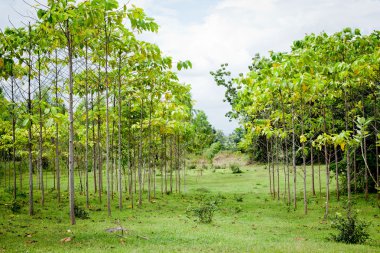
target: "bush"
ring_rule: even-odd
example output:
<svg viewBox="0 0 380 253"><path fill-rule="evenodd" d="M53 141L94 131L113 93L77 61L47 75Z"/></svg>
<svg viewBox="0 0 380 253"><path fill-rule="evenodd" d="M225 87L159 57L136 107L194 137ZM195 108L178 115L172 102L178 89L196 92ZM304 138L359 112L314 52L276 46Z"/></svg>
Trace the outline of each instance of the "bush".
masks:
<svg viewBox="0 0 380 253"><path fill-rule="evenodd" d="M191 214L197 218L200 223L211 223L214 215L215 211L217 211L219 206L225 198L223 195L219 194L215 196L206 197L204 196L201 198L202 200L198 205L197 207L193 207L189 206L186 212L187 214Z"/></svg>
<svg viewBox="0 0 380 253"><path fill-rule="evenodd" d="M231 167L230 168L233 174L236 174L243 173L243 172L238 165L234 164L233 164L229 166Z"/></svg>
<svg viewBox="0 0 380 253"><path fill-rule="evenodd" d="M342 217L342 215L338 213L336 214L332 224L332 228L337 229L339 234L331 234L331 239L337 242L342 242L348 244L361 244L365 242L369 237L367 230L369 223L360 220L357 216L357 212L352 213L350 210L347 213L347 217Z"/></svg>
<svg viewBox="0 0 380 253"><path fill-rule="evenodd" d="M218 208L217 207L214 203L208 202L210 203L205 203L201 204L197 207L189 207L187 210L187 212L193 213L193 215L197 217L200 223L211 223L214 213Z"/></svg>
<svg viewBox="0 0 380 253"><path fill-rule="evenodd" d="M189 166L188 169L189 170L193 170L197 169L197 166L194 164L193 164Z"/></svg>
<svg viewBox="0 0 380 253"><path fill-rule="evenodd" d="M238 202L243 202L243 196L241 195L234 195L235 200Z"/></svg>
<svg viewBox="0 0 380 253"><path fill-rule="evenodd" d="M22 206L23 205L19 202L15 200L13 200L11 204L7 207L13 212L11 213L20 213Z"/></svg>
<svg viewBox="0 0 380 253"><path fill-rule="evenodd" d="M81 207L76 205L74 207L74 211L75 217L82 219L88 219L89 217L89 213Z"/></svg>
<svg viewBox="0 0 380 253"><path fill-rule="evenodd" d="M205 156L211 161L215 156L221 149L221 147L222 147L220 142L216 142L212 144L211 145L206 151L205 149Z"/></svg>

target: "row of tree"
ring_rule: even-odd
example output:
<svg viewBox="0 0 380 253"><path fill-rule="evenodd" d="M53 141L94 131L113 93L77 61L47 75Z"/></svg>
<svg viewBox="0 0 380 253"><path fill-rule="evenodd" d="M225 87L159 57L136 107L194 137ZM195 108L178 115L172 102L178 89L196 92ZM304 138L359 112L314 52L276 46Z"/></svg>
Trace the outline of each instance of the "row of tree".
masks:
<svg viewBox="0 0 380 253"><path fill-rule="evenodd" d="M330 36L325 33L308 35L303 39L294 42L289 53L270 52L268 57L255 56L247 74L231 79L231 74L227 69L227 64L223 64L217 71L211 72L217 84L226 87L226 100L233 106L228 116L239 119L245 129L245 137L241 144L255 153L257 159L266 160L270 185L270 191L274 198L281 199L280 180L283 180L283 195L288 205L297 206L297 175L300 168L303 178L304 213L307 214L308 192L316 196L314 173L316 163L325 163L326 189L326 203L325 216L328 216L331 178L335 176L336 198L339 200L341 194L346 192L350 203L352 191L364 193L364 197L368 200L369 192L379 190L379 137L380 45L380 31L375 31L368 35L362 35L360 30L347 28ZM311 186L307 186L307 171L311 169ZM283 166L283 179L280 176ZM319 190L321 188L319 176ZM292 172L293 179L289 178ZM290 188L293 180L293 189Z"/></svg>
<svg viewBox="0 0 380 253"><path fill-rule="evenodd" d="M105 188L108 213L111 216L111 200L117 195L119 208L123 208L123 195L125 191L133 206L137 198L138 206L142 205L144 189L149 201L156 196L156 177L161 174L161 193L180 192L183 188L186 151L204 148L208 141L200 144L194 141L199 133L195 124L189 85L180 84L176 74L172 69L172 59L163 55L158 46L139 40L136 35L144 31L157 32L159 26L138 7L119 6L117 0L94 0L77 2L73 0L49 0L46 6L40 5L36 9L37 21L20 28L6 28L0 35L0 76L1 80L0 99L0 153L4 186L12 192L15 200L23 188L23 170L28 167L29 197L29 213L33 216L35 199L34 194L38 188L41 206L44 206L48 177L53 177L52 187L57 196L57 201L61 202L62 180L67 175L71 223L75 225L75 188L86 196L86 206L90 207L90 191L102 202ZM190 68L190 61L180 61L175 63L178 70ZM74 183L74 178L78 178L79 182Z"/></svg>

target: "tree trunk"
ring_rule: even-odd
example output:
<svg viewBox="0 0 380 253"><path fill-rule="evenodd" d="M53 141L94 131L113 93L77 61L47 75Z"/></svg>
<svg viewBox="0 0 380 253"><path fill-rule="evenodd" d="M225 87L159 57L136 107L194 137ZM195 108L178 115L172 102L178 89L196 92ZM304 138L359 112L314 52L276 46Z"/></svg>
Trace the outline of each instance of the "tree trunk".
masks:
<svg viewBox="0 0 380 253"><path fill-rule="evenodd" d="M96 146L95 131L95 120L94 116L92 116L92 139L93 143L92 152L92 160L93 160L92 164L93 174L94 182L93 180L94 186L94 193L97 193L97 177L96 173L97 167L97 161L96 157L97 157L96 151L97 145ZM92 115L95 115L94 114L94 100L93 96L94 94L92 90L91 93L91 105Z"/></svg>
<svg viewBox="0 0 380 253"><path fill-rule="evenodd" d="M97 133L98 161L98 190L99 202L102 203L103 180L103 159L101 143L101 119L100 115L101 111L100 112L101 100L101 90L100 86L101 82L101 78L100 63L98 66L98 86L97 99L98 107L97 128Z"/></svg>
<svg viewBox="0 0 380 253"><path fill-rule="evenodd" d="M142 205L142 181L143 183L142 174L142 165L143 167L142 161L142 157L143 133L143 110L144 102L142 97L141 99L140 118L140 135L138 157L138 171L139 189L139 197L138 206L141 207Z"/></svg>
<svg viewBox="0 0 380 253"><path fill-rule="evenodd" d="M277 134L275 138L276 148L276 157L277 173L277 200L280 200L280 172L279 155L279 147Z"/></svg>
<svg viewBox="0 0 380 253"><path fill-rule="evenodd" d="M312 192L313 196L316 196L315 187L315 182L314 167L314 163L313 150L312 139L310 139L310 148L311 164L311 173L312 179L311 177L312 188Z"/></svg>
<svg viewBox="0 0 380 253"><path fill-rule="evenodd" d="M59 204L61 200L61 176L59 160L59 126L57 122L55 125L56 129L55 130L55 166L57 182L56 184L57 186L57 200ZM55 98L56 104L57 110L59 106L58 93L58 54L56 49L55 52Z"/></svg>
<svg viewBox="0 0 380 253"><path fill-rule="evenodd" d="M294 183L293 187L294 193L294 209L298 208L297 207L297 191L296 193L297 186L296 188L297 177L296 158L296 154L295 135L295 122L294 116L295 118L294 106L294 102L292 99L292 155L293 173L293 183Z"/></svg>
<svg viewBox="0 0 380 253"><path fill-rule="evenodd" d="M38 50L38 86L39 106L38 110L39 112L39 150L38 161L39 173L39 177L41 192L41 205L44 206L44 189L43 170L43 165L42 161L43 151L43 143L42 129L43 125L42 112L42 101L41 80L41 62L40 53Z"/></svg>
<svg viewBox="0 0 380 253"><path fill-rule="evenodd" d="M346 148L346 160L347 166L346 164L347 178L347 185L348 203L350 209L351 201L351 180L350 161L350 153L348 145ZM347 96L347 92L345 88L344 92L345 112L345 126L347 132L348 130L348 107Z"/></svg>
<svg viewBox="0 0 380 253"><path fill-rule="evenodd" d="M32 52L31 45L31 26L29 21L28 29L29 41L28 58L29 56L28 63L28 102L27 100L28 112L29 121L28 128L28 149L29 171L29 215L33 215L34 214L34 210L33 187L33 167L32 146L32 119L31 121L32 114L32 110L31 89L31 75L32 67L31 50Z"/></svg>
<svg viewBox="0 0 380 253"><path fill-rule="evenodd" d="M122 168L121 163L122 159L121 146L121 142L122 134L121 129L122 131L121 125L122 107L121 86L121 53L119 53L118 74L119 79L118 80L118 179L119 203L119 207L121 211L122 209L122 174L121 170Z"/></svg>
<svg viewBox="0 0 380 253"><path fill-rule="evenodd" d="M328 216L329 208L329 197L330 199L329 190L329 181L330 177L329 160L327 148L327 143L325 143L324 146L325 163L326 169L326 195L325 210L325 215L324 213L325 220ZM324 127L324 131L327 135L326 115L325 108L325 107L323 109Z"/></svg>
<svg viewBox="0 0 380 253"><path fill-rule="evenodd" d="M69 124L69 193L70 215L70 220L72 225L76 224L75 223L75 216L74 209L75 203L74 194L74 124L73 100L73 51L72 38L69 29L69 22L67 19L66 24L66 32L67 44L69 63L68 61L69 67Z"/></svg>
<svg viewBox="0 0 380 253"><path fill-rule="evenodd" d="M266 141L267 157L267 164L269 179L269 187L270 191L269 191L272 196L272 181L270 162L269 144L269 142L268 137L266 137Z"/></svg>
<svg viewBox="0 0 380 253"><path fill-rule="evenodd" d="M17 178L16 171L16 159L15 161L16 155L15 138L15 128L16 122L15 107L14 88L14 82L13 71L13 67L12 67L11 86L11 91L12 111L12 154L13 174L13 198L15 201L17 194L17 189L16 182Z"/></svg>
<svg viewBox="0 0 380 253"><path fill-rule="evenodd" d="M88 105L88 47L87 42L86 40L85 55L85 72L86 70L85 77L85 102L86 126L86 131L85 156L85 182L86 202L86 208L89 208L89 189L88 164L88 155L89 135L88 130L89 126Z"/></svg>
<svg viewBox="0 0 380 253"><path fill-rule="evenodd" d="M107 17L105 17L105 34L106 38L105 47L105 78L106 98L106 167L107 187L107 206L108 216L111 216L111 202L110 193L110 181L109 160L109 90L108 69L108 49L109 43L108 39L107 22Z"/></svg>

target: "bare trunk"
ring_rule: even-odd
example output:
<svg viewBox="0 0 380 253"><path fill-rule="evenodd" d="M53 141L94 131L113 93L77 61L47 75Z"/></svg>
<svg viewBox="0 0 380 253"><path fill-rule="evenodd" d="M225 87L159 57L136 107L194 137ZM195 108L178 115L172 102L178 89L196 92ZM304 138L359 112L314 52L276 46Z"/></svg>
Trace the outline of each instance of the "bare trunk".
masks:
<svg viewBox="0 0 380 253"><path fill-rule="evenodd" d="M326 169L326 197L325 208L325 212L324 217L326 218L328 217L329 207L329 197L330 199L329 192L329 187L330 181L329 183L330 177L329 160L327 148L327 143L325 143L324 146L325 163ZM327 130L326 117L325 106L323 109L324 127L324 131L327 135Z"/></svg>
<svg viewBox="0 0 380 253"><path fill-rule="evenodd" d="M41 205L44 206L44 190L43 169L43 165L42 161L43 151L43 146L42 141L43 143L42 129L43 125L42 112L42 101L41 80L41 65L40 52L38 52L38 82L39 102L39 150L38 161L39 173L39 177L41 192Z"/></svg>
<svg viewBox="0 0 380 253"><path fill-rule="evenodd" d="M346 160L347 166L346 164L347 176L347 185L348 203L349 207L350 207L351 197L351 180L350 161L350 153L348 145L346 148ZM348 130L348 107L347 96L347 92L345 88L344 92L345 106L345 126L347 132Z"/></svg>
<svg viewBox="0 0 380 253"><path fill-rule="evenodd" d="M298 188L296 187L297 177L296 158L296 154L295 135L295 122L294 116L295 118L294 105L294 101L292 101L292 155L293 173L293 187L294 193L293 191L294 197L294 209L298 208L297 207L297 194L296 190Z"/></svg>
<svg viewBox="0 0 380 253"><path fill-rule="evenodd" d="M121 211L122 209L122 168L121 163L122 159L121 146L121 140L122 136L121 127L122 105L121 88L121 52L119 55L119 59L118 78L119 76L118 85L118 179L119 203L119 207Z"/></svg>
<svg viewBox="0 0 380 253"><path fill-rule="evenodd" d="M88 131L89 125L88 106L88 48L87 43L86 41L85 58L85 66L86 70L85 79L85 102L86 126L86 134L85 153L85 182L86 202L86 208L89 208L89 184L88 169L89 171L88 164L88 155L89 135Z"/></svg>
<svg viewBox="0 0 380 253"><path fill-rule="evenodd" d="M74 136L73 101L73 48L71 35L69 29L69 23L67 19L66 24L66 32L67 44L69 63L69 117L69 193L70 215L70 220L72 225L76 224L75 220L74 205L75 207L74 190Z"/></svg>
<svg viewBox="0 0 380 253"><path fill-rule="evenodd" d="M13 73L13 69L12 67L11 86L11 93L12 99L11 97L12 103L12 154L13 174L13 198L15 201L17 194L17 189L16 182L17 178L16 171L16 162L15 157L16 159L15 134L15 128L16 122L15 107L14 88L14 80Z"/></svg>
<svg viewBox="0 0 380 253"><path fill-rule="evenodd" d="M107 187L107 206L108 216L111 216L111 205L110 200L111 202L110 193L110 181L109 160L109 148L110 150L109 143L109 91L108 70L108 46L109 41L108 40L107 21L107 17L105 17L105 34L106 38L105 47L105 78L106 98L106 167Z"/></svg>
<svg viewBox="0 0 380 253"><path fill-rule="evenodd" d="M267 164L269 179L269 187L270 191L269 191L272 196L272 182L270 162L269 144L269 142L268 137L266 137L266 141L267 157Z"/></svg>
<svg viewBox="0 0 380 253"><path fill-rule="evenodd" d="M310 144L310 148L311 164L311 173L312 179L311 177L312 189L312 193L314 197L316 195L315 188L315 182L314 163L313 148L312 144L312 140L309 141L311 141Z"/></svg>
<svg viewBox="0 0 380 253"><path fill-rule="evenodd" d="M143 167L142 160L142 148L143 142L142 144L143 134L143 107L144 105L143 98L141 98L140 118L140 135L138 157L138 170L139 188L139 199L138 204L140 208L142 204L142 185L143 181L142 176L142 165Z"/></svg>
<svg viewBox="0 0 380 253"><path fill-rule="evenodd" d="M55 138L55 166L57 182L57 198L59 204L61 200L61 176L59 160L59 126L57 122L55 126L56 127ZM57 109L59 107L58 92L58 54L56 49L55 51L55 95L56 105Z"/></svg>
<svg viewBox="0 0 380 253"><path fill-rule="evenodd" d="M94 193L97 193L97 176L96 174L97 164L96 160L97 161L96 157L97 157L96 151L96 147L95 132L95 120L93 116L92 121L92 139L93 143L92 152L92 157L93 161L92 163L94 186ZM93 93L91 90L91 103L92 115L94 115L94 104Z"/></svg>

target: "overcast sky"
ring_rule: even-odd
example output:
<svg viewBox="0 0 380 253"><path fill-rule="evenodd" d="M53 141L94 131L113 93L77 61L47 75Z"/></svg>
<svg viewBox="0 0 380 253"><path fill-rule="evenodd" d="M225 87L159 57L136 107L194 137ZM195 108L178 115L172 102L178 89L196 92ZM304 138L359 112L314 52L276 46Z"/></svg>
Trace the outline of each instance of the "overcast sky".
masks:
<svg viewBox="0 0 380 253"><path fill-rule="evenodd" d="M196 102L196 108L204 110L207 114L211 123L217 128L229 134L237 126L236 122L230 122L224 116L229 109L228 104L223 103L224 89L215 85L209 72L216 69L223 63L228 62L232 72L236 75L241 72L246 72L251 59L257 52L264 56L269 51L288 51L292 41L303 38L306 33L319 33L323 31L330 33L336 32L346 27L360 28L366 34L374 30L380 30L380 0L213 0L122 0L118 2L132 4L144 8L148 15L154 17L160 26L159 34L146 34L143 38L159 45L165 55L170 55L175 60L190 60L193 64L193 69L184 71L179 74L181 81L192 85L193 98ZM27 13L29 8L20 0L0 0L0 28L9 24L8 18L18 25L20 20L26 20L16 12ZM32 3L34 0L25 0Z"/></svg>

